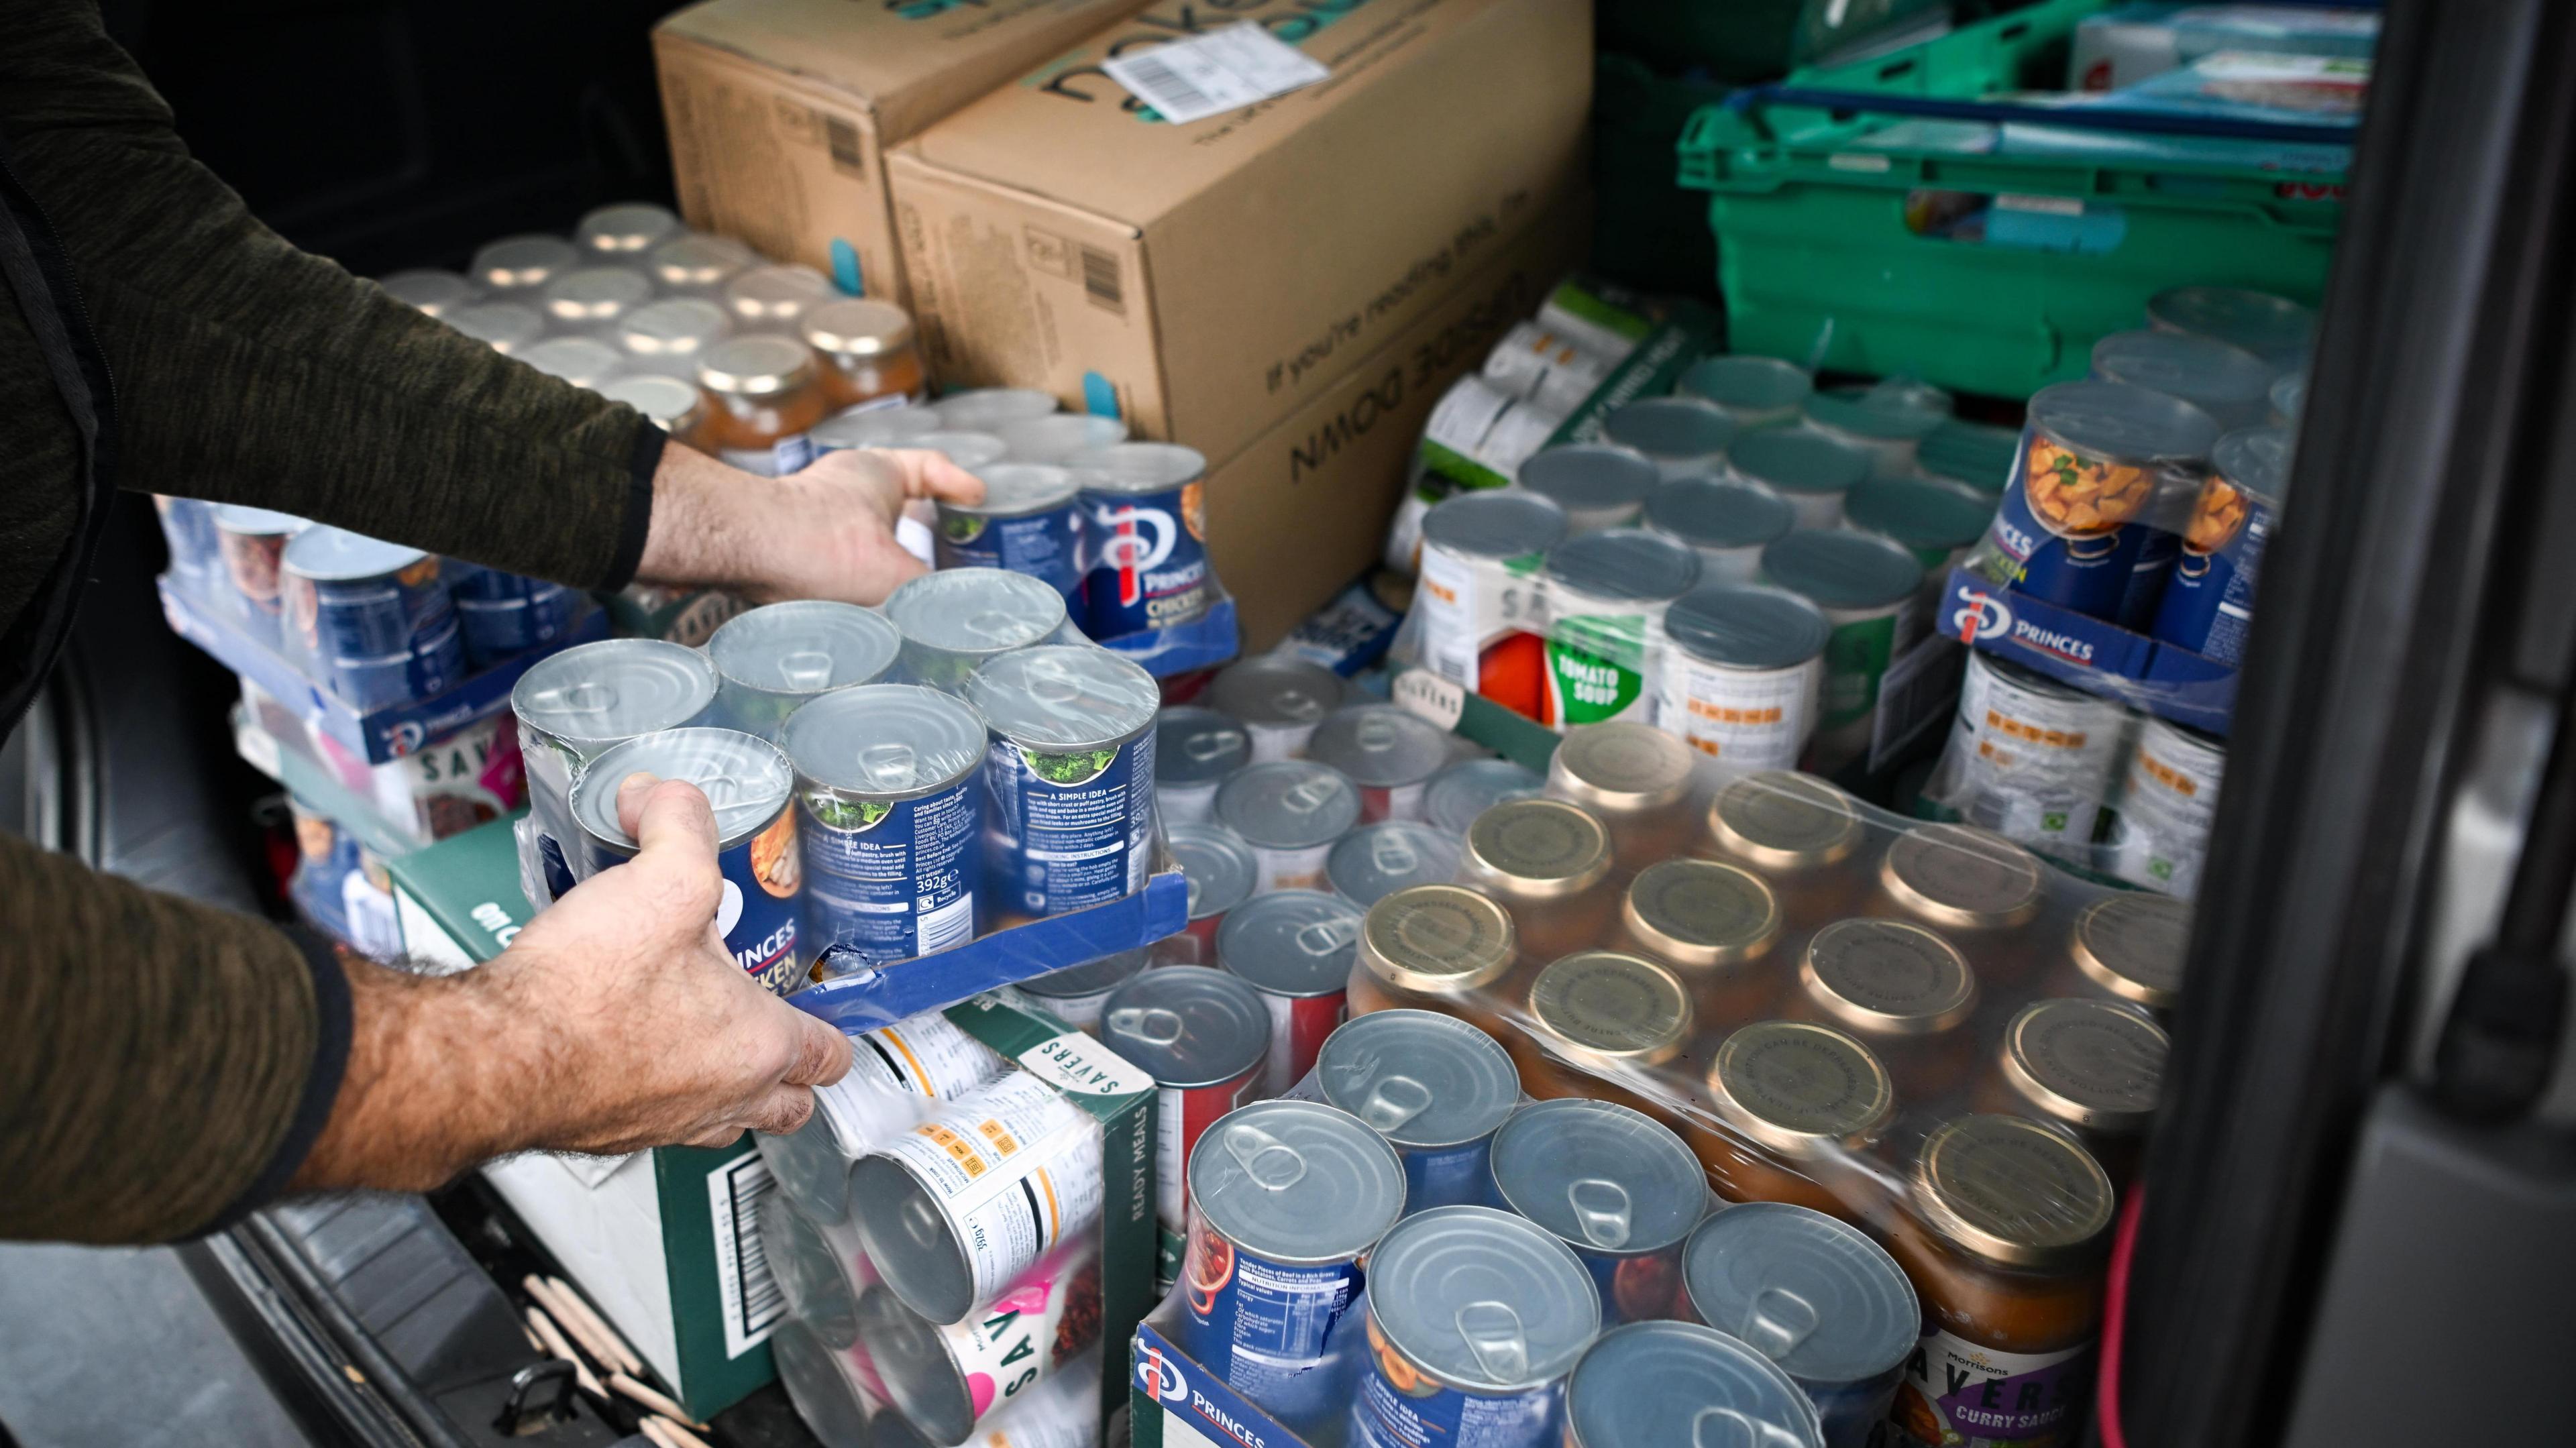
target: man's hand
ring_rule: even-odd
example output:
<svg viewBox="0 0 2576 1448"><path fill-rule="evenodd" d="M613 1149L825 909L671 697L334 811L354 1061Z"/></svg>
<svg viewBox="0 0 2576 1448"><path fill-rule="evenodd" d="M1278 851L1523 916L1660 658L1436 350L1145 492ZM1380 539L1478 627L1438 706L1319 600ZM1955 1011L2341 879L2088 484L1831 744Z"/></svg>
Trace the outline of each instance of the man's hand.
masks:
<svg viewBox="0 0 2576 1448"><path fill-rule="evenodd" d="M637 856L584 882L531 923L491 963L457 976L422 980L363 964L351 965L356 1021L346 1080L327 1126L293 1184L297 1191L352 1187L424 1190L489 1157L537 1147L610 1154L666 1144L724 1145L748 1128L777 1133L802 1125L813 1108L811 1086L839 1080L851 1060L846 1036L761 989L725 952L713 926L722 888L711 809L697 788L638 774L619 787L619 816L641 845Z"/></svg>
<svg viewBox="0 0 2576 1448"><path fill-rule="evenodd" d="M978 502L984 496L983 482L938 453L915 450L845 450L828 453L801 472L774 480L745 473L673 443L655 476L653 514L637 577L645 582L727 588L761 601L815 598L874 604L924 568L895 541L894 524L908 502Z"/></svg>

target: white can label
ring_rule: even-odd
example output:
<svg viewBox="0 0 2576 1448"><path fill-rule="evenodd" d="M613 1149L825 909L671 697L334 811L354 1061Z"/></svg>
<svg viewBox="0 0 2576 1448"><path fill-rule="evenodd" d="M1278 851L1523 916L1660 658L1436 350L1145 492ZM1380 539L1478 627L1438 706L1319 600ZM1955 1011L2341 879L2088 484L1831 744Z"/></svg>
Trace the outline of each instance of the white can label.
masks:
<svg viewBox="0 0 2576 1448"><path fill-rule="evenodd" d="M1665 657L1655 723L1703 752L1748 770L1793 769L1814 729L1823 674L1822 657L1788 669L1748 670L1709 664L1672 649Z"/></svg>
<svg viewBox="0 0 2576 1448"><path fill-rule="evenodd" d="M1535 554L1508 560L1474 559L1428 544L1424 545L1414 609L1422 618L1418 649L1422 665L1472 692L1479 687L1479 658L1484 648L1505 634L1540 625L1538 558Z"/></svg>
<svg viewBox="0 0 2576 1448"><path fill-rule="evenodd" d="M2071 698L2027 688L2000 673L1981 656L1969 660L1949 748L1960 773L1949 799L1972 823L2021 841L2074 848L2088 847L2120 757L2127 718L2118 705L2086 696Z"/></svg>
<svg viewBox="0 0 2576 1448"><path fill-rule="evenodd" d="M2111 872L2129 882L2183 898L2195 897L2216 804L2223 758L2195 744L2183 749L2171 748L2169 732L2151 725L2143 733L2130 759L2111 854Z"/></svg>
<svg viewBox="0 0 2576 1448"><path fill-rule="evenodd" d="M1292 889L1329 890L1326 869L1330 848L1328 844L1298 849L1283 849L1254 846L1257 871L1255 894Z"/></svg>
<svg viewBox="0 0 2576 1448"><path fill-rule="evenodd" d="M846 1153L854 1159L922 1120L939 1102L952 1100L998 1078L1009 1068L1005 1059L935 1011L852 1037L852 1067L840 1082L815 1088L816 1101Z"/></svg>
<svg viewBox="0 0 2576 1448"><path fill-rule="evenodd" d="M970 1265L976 1302L987 1302L1061 1240L1097 1220L1103 1195L1098 1124L1048 1083L1026 1072L1014 1072L975 1092L881 1148L883 1154L906 1166L927 1192L942 1205Z"/></svg>
<svg viewBox="0 0 2576 1448"><path fill-rule="evenodd" d="M1087 1256L1074 1256L1022 1277L985 1309L971 1315L965 1322L938 1328L950 1358L969 1388L978 1424L1022 1398L1096 1338L1096 1334L1065 1339L1058 1333L1077 1294L1099 1295L1099 1274L1089 1271ZM1094 1300L1086 1309L1096 1325L1098 1304Z"/></svg>
<svg viewBox="0 0 2576 1448"><path fill-rule="evenodd" d="M1206 824L1214 821L1214 802L1218 781L1208 781L1200 783L1181 785L1156 785L1157 809L1165 826L1177 824Z"/></svg>
<svg viewBox="0 0 2576 1448"><path fill-rule="evenodd" d="M1425 423L1424 439L1474 459L1480 456L1480 448L1497 421L1513 404L1514 396L1476 377L1461 378L1439 400Z"/></svg>

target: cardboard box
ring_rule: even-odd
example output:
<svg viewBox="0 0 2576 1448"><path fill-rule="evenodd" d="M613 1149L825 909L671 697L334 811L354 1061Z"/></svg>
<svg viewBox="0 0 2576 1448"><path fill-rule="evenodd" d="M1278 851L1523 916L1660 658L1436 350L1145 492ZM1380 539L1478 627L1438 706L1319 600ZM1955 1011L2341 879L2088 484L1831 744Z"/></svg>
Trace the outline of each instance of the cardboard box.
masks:
<svg viewBox="0 0 2576 1448"><path fill-rule="evenodd" d="M931 369L947 384L1044 387L1079 408L1122 414L1139 436L1183 441L1215 459L1234 457L1454 295L1464 280L1579 182L1592 75L1589 0L1248 0L1220 7L1165 0L930 128L889 157L907 273ZM1187 125L1168 124L1102 71L1100 62L1250 21L1330 68L1324 81Z"/></svg>
<svg viewBox="0 0 2576 1448"><path fill-rule="evenodd" d="M693 226L739 238L770 256L816 266L847 289L903 302L904 290L887 201L883 159L886 148L1143 4L1141 0L710 0L670 15L655 28L654 43L681 210Z"/></svg>

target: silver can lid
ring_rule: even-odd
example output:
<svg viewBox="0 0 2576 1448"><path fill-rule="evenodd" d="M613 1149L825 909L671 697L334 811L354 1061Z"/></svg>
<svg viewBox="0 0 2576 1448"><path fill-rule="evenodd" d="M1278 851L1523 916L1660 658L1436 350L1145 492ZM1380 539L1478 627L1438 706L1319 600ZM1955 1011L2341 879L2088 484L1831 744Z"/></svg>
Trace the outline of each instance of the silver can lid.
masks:
<svg viewBox="0 0 2576 1448"><path fill-rule="evenodd" d="M634 259L683 230L680 218L665 206L647 202L622 202L597 207L584 215L575 227L574 242L586 252Z"/></svg>
<svg viewBox="0 0 2576 1448"><path fill-rule="evenodd" d="M2018 462L2019 434L2016 429L1954 420L1946 422L1925 437L1918 446L1917 465L1926 474L1940 480L1962 484L1991 501L2010 484Z"/></svg>
<svg viewBox="0 0 2576 1448"><path fill-rule="evenodd" d="M1422 534L1425 543L1472 558L1507 559L1545 553L1563 539L1569 526L1563 510L1547 497L1515 491L1490 491L1461 494L1436 504L1423 515Z"/></svg>
<svg viewBox="0 0 2576 1448"><path fill-rule="evenodd" d="M1602 1305L1591 1275L1569 1247L1529 1220L1488 1207L1455 1206L1430 1209L1399 1222L1380 1242L1369 1262L1371 1324L1402 1356L1440 1382L1482 1392L1503 1393L1532 1389L1564 1376L1599 1332Z"/></svg>
<svg viewBox="0 0 2576 1448"><path fill-rule="evenodd" d="M1634 449L1653 460L1678 462L1711 459L1726 450L1738 431L1734 420L1724 411L1696 397L1645 398L1610 411L1602 422L1603 435L1615 443Z"/></svg>
<svg viewBox="0 0 2576 1448"><path fill-rule="evenodd" d="M787 802L793 787L793 768L785 753L764 739L732 730L700 727L669 730L629 739L600 754L574 784L571 801L573 816L586 832L619 847L633 848L636 842L617 819L617 786L629 774L640 771L693 784L708 798L722 848L728 848L767 825Z"/></svg>
<svg viewBox="0 0 2576 1448"><path fill-rule="evenodd" d="M1157 442L1127 442L1077 455L1066 464L1079 473L1087 490L1116 495L1134 495L1166 491L1200 480L1207 471L1207 458L1195 449L1176 444Z"/></svg>
<svg viewBox="0 0 2576 1448"><path fill-rule="evenodd" d="M784 1190L764 1197L755 1211L755 1223L764 1255L776 1277L791 1312L829 1346L847 1348L858 1339L857 1303L836 1253L821 1231L794 1208Z"/></svg>
<svg viewBox="0 0 2576 1448"><path fill-rule="evenodd" d="M2207 414L2181 400L2143 388L2113 382L2074 381L2043 388L2031 398L2027 415L2029 428L2086 457L2131 464L2205 460L2218 434L2217 425Z"/></svg>
<svg viewBox="0 0 2576 1448"><path fill-rule="evenodd" d="M486 244L473 253L468 275L489 292L536 291L557 275L581 265L584 258L568 241L554 235L533 233L505 237Z"/></svg>
<svg viewBox="0 0 2576 1448"><path fill-rule="evenodd" d="M1079 413L1063 413L1016 419L997 424L991 431L1006 445L1006 456L1011 462L1061 465L1080 455L1111 447L1128 440L1127 425L1118 418Z"/></svg>
<svg viewBox="0 0 2576 1448"><path fill-rule="evenodd" d="M1250 762L1250 740L1238 722L1214 710L1195 706L1176 706L1161 710L1157 723L1156 776L1157 785L1186 786L1220 781Z"/></svg>
<svg viewBox="0 0 2576 1448"><path fill-rule="evenodd" d="M1570 513L1609 508L1626 508L1642 504L1661 482L1661 474L1650 458L1629 448L1592 443L1569 443L1542 449L1523 461L1516 476L1521 489L1552 501Z"/></svg>
<svg viewBox="0 0 2576 1448"><path fill-rule="evenodd" d="M1792 1204L1759 1202L1727 1208L1708 1218L1692 1233L1683 1263L1688 1303L1700 1320L1753 1346L1800 1383L1819 1386L1869 1381L1891 1371L1911 1355L1921 1330L1921 1312L1912 1283L1890 1253L1858 1229L1824 1213Z"/></svg>
<svg viewBox="0 0 2576 1448"><path fill-rule="evenodd" d="M940 417L944 427L954 430L989 432L1002 423L1053 414L1059 409L1056 396L1042 390L1018 388L982 388L946 394L929 405Z"/></svg>
<svg viewBox="0 0 2576 1448"><path fill-rule="evenodd" d="M1368 1251L1395 1225L1405 1205L1406 1183L1401 1161L1383 1138L1345 1112L1314 1102L1282 1099L1251 1104L1228 1113L1209 1126L1192 1149L1188 1165L1189 1194L1202 1221L1229 1241L1267 1260L1288 1264L1326 1264L1350 1260Z"/></svg>
<svg viewBox="0 0 2576 1448"><path fill-rule="evenodd" d="M1823 1430L1815 1405L1795 1382L1757 1351L1731 1335L1696 1323L1648 1321L1627 1324L1602 1335L1574 1366L1567 1388L1567 1441L1582 1448L1658 1448L1709 1441L1699 1436L1703 1423L1726 1423L1719 1440L1764 1448L1824 1448Z"/></svg>
<svg viewBox="0 0 2576 1448"><path fill-rule="evenodd" d="M1321 720L1308 743L1307 757L1337 769L1360 785L1379 788L1398 787L1425 782L1450 758L1446 733L1428 721L1399 705L1367 703L1345 706Z"/></svg>
<svg viewBox="0 0 2576 1448"><path fill-rule="evenodd" d="M1007 451L1000 439L988 433L943 429L916 435L905 442L907 447L937 452L961 468L978 473L1002 461Z"/></svg>
<svg viewBox="0 0 2576 1448"><path fill-rule="evenodd" d="M616 327L620 346L641 365L684 370L694 384L696 361L731 329L727 314L714 303L695 296L663 299L637 308L623 317Z"/></svg>
<svg viewBox="0 0 2576 1448"><path fill-rule="evenodd" d="M1158 684L1140 665L1107 650L1089 646L1045 646L1015 650L984 662L967 681L966 693L996 734L1021 747L1048 750L1091 750L1115 747L1151 728L1160 700Z"/></svg>
<svg viewBox="0 0 2576 1448"><path fill-rule="evenodd" d="M1845 522L1853 529L1887 537L1910 549L1951 551L1973 545L1986 532L1994 511L1993 499L1979 497L1943 483L1900 477L1863 481L1849 490L1844 499Z"/></svg>
<svg viewBox="0 0 2576 1448"><path fill-rule="evenodd" d="M2310 379L2308 370L2303 367L2277 378L2269 391L2269 402L2276 419L2294 428L2301 422Z"/></svg>
<svg viewBox="0 0 2576 1448"><path fill-rule="evenodd" d="M1673 602L1665 616L1665 633L1680 650L1694 658L1726 667L1759 672L1793 668L1821 656L1832 627L1815 605L1789 590L1755 585L1708 584Z"/></svg>
<svg viewBox="0 0 2576 1448"><path fill-rule="evenodd" d="M1103 1006L1100 1025L1102 1043L1166 1088L1189 1089L1230 1083L1258 1066L1268 1049L1271 1019L1258 993L1241 978L1206 966L1178 965L1143 972L1113 991Z"/></svg>
<svg viewBox="0 0 2576 1448"><path fill-rule="evenodd" d="M1813 376L1805 369L1782 359L1746 354L1705 357L1686 371L1677 382L1677 392L1732 410L1763 412L1799 408L1813 391Z"/></svg>
<svg viewBox="0 0 2576 1448"><path fill-rule="evenodd" d="M540 659L524 672L512 690L512 708L519 722L574 745L595 748L637 736L678 728L701 716L712 702L719 684L714 669L702 653L678 644L653 639L612 639L577 645Z"/></svg>
<svg viewBox="0 0 2576 1448"><path fill-rule="evenodd" d="M1250 765L1220 784L1215 804L1216 818L1257 848L1300 849L1326 844L1343 836L1357 821L1362 806L1356 786L1337 770L1314 762L1293 760Z"/></svg>
<svg viewBox="0 0 2576 1448"><path fill-rule="evenodd" d="M1315 724L1340 706L1347 695L1347 685L1340 675L1321 665L1272 653L1242 659L1219 670L1205 693L1209 707L1246 724L1269 725Z"/></svg>
<svg viewBox="0 0 2576 1448"><path fill-rule="evenodd" d="M755 1144L779 1185L779 1195L808 1221L826 1226L847 1222L849 1210L848 1183L850 1163L830 1114L819 1103L802 1127L781 1136L755 1132Z"/></svg>
<svg viewBox="0 0 2576 1448"><path fill-rule="evenodd" d="M2217 416L2267 407L2267 391L2279 370L2251 352L2209 336L2180 332L2145 329L2109 334L2096 343L2089 358L2094 379L2138 386L2186 400Z"/></svg>
<svg viewBox="0 0 2576 1448"><path fill-rule="evenodd" d="M1389 820L1356 828L1333 846L1327 858L1327 876L1336 893L1364 910L1394 891L1422 884L1446 883L1456 878L1464 847L1459 837L1418 822Z"/></svg>
<svg viewBox="0 0 2576 1448"><path fill-rule="evenodd" d="M1844 493L1869 475L1870 459L1866 453L1821 432L1796 427L1756 431L1739 440L1728 453L1728 465L1737 475L1787 494Z"/></svg>
<svg viewBox="0 0 2576 1448"><path fill-rule="evenodd" d="M981 517L1019 517L1070 506L1079 490L1076 478L1064 468L1049 465L994 461L990 458L971 464L937 443L937 439L973 437L981 435L929 433L907 443L911 446L931 447L942 452L984 481L986 492L982 502L974 504L942 502L943 511Z"/></svg>
<svg viewBox="0 0 2576 1448"><path fill-rule="evenodd" d="M615 377L627 364L619 349L590 336L564 336L547 339L518 350L512 355L541 372L579 387L593 389Z"/></svg>
<svg viewBox="0 0 2576 1448"><path fill-rule="evenodd" d="M2313 345L2317 323L2314 310L2284 298L2254 290L2213 286L2187 286L2169 289L2151 296L2146 307L2150 324L2156 328L2214 338L2266 358L2281 358L2301 352Z"/></svg>
<svg viewBox="0 0 2576 1448"><path fill-rule="evenodd" d="M1115 953L1018 982L1018 990L1042 1000L1059 1000L1106 994L1142 973L1150 965L1151 947L1141 947Z"/></svg>
<svg viewBox="0 0 2576 1448"><path fill-rule="evenodd" d="M859 1299L855 1311L860 1342L895 1411L933 1442L962 1444L972 1435L977 1417L975 1397L939 1328L904 1304L892 1290L880 1283ZM1052 1353L1051 1341L1042 1347Z"/></svg>
<svg viewBox="0 0 2576 1448"><path fill-rule="evenodd" d="M634 308L649 302L654 295L651 281L632 267L591 265L568 271L549 281L540 291L545 311L561 326L593 326L613 322Z"/></svg>
<svg viewBox="0 0 2576 1448"><path fill-rule="evenodd" d="M840 792L889 799L916 797L944 789L971 775L984 761L988 734L980 716L949 694L929 688L899 684L866 684L821 694L795 709L778 736L801 777Z"/></svg>
<svg viewBox="0 0 2576 1448"><path fill-rule="evenodd" d="M1871 609L1895 606L1913 595L1925 572L1919 560L1896 543L1876 536L1840 530L1796 530L1763 551L1760 572L1763 580L1794 592L1825 609Z"/></svg>
<svg viewBox="0 0 2576 1448"><path fill-rule="evenodd" d="M797 1414L827 1448L857 1448L870 1442L872 1407L862 1401L837 1356L801 1324L790 1317L778 1324L769 1341L779 1378Z"/></svg>
<svg viewBox="0 0 2576 1448"><path fill-rule="evenodd" d="M421 563L428 557L424 550L373 538L328 525L312 525L294 533L282 553L280 566L284 572L316 582L351 582L393 574Z"/></svg>
<svg viewBox="0 0 2576 1448"><path fill-rule="evenodd" d="M705 292L714 290L734 275L758 263L759 257L747 245L728 237L693 233L676 236L655 246L647 254L649 270L656 282L666 289Z"/></svg>
<svg viewBox="0 0 2576 1448"><path fill-rule="evenodd" d="M836 295L830 280L811 267L793 263L755 266L733 277L723 288L723 305L746 327L792 327L806 312Z"/></svg>
<svg viewBox="0 0 2576 1448"><path fill-rule="evenodd" d="M1426 789L1425 812L1430 825L1452 836L1463 838L1477 816L1496 803L1535 796L1544 792L1545 780L1541 775L1507 759L1466 760L1443 769L1431 779Z"/></svg>
<svg viewBox="0 0 2576 1448"><path fill-rule="evenodd" d="M1520 1102L1518 1071L1504 1048L1482 1029L1454 1017L1425 1010L1393 1009L1358 1015L1332 1032L1319 1052L1315 1071L1326 1102L1357 1118L1398 1147L1421 1150L1446 1148L1482 1140L1502 1125Z"/></svg>
<svg viewBox="0 0 2576 1448"><path fill-rule="evenodd" d="M474 301L481 295L479 288L462 274L441 269L412 269L391 273L377 282L390 296L432 317L438 317Z"/></svg>
<svg viewBox="0 0 2576 1448"><path fill-rule="evenodd" d="M946 653L980 655L1023 648L1048 639L1068 622L1064 598L1054 587L1030 575L992 568L957 568L925 574L900 585L883 605L884 613L906 640Z"/></svg>
<svg viewBox="0 0 2576 1448"><path fill-rule="evenodd" d="M513 301L487 301L454 307L440 318L463 335L481 342L506 355L535 341L545 330L545 317L536 307Z"/></svg>
<svg viewBox="0 0 2576 1448"><path fill-rule="evenodd" d="M938 415L926 407L907 406L853 407L817 423L807 434L814 447L824 451L853 448L906 448L916 446L918 438L941 430Z"/></svg>
<svg viewBox="0 0 2576 1448"><path fill-rule="evenodd" d="M1952 415L1953 403L1949 393L1918 381L1890 377L1875 384L1821 390L1811 395L1804 407L1806 418L1822 426L1873 440L1895 442L1920 440Z"/></svg>
<svg viewBox="0 0 2576 1448"><path fill-rule="evenodd" d="M1183 871L1187 889L1187 912L1191 921L1226 914L1252 897L1259 869L1250 845L1229 829L1215 824L1179 824L1166 827L1166 846Z"/></svg>
<svg viewBox="0 0 2576 1448"><path fill-rule="evenodd" d="M1497 1130L1492 1146L1492 1169L1498 1192L1510 1208L1538 1223L1580 1251L1629 1256L1659 1252L1686 1239L1709 1206L1709 1177L1692 1150L1669 1128L1631 1108L1609 1102L1567 1098L1536 1102L1516 1113Z"/></svg>
<svg viewBox="0 0 2576 1448"><path fill-rule="evenodd" d="M2211 450L2212 469L2227 482L2241 490L2276 503L2286 495L2296 434L2285 428L2265 427L2231 432L2221 437Z"/></svg>
<svg viewBox="0 0 2576 1448"><path fill-rule="evenodd" d="M1760 547L1786 535L1795 525L1795 507L1769 488L1732 480L1696 476L1663 483L1646 502L1643 520L1655 531L1695 547L1713 549Z"/></svg>
<svg viewBox="0 0 2576 1448"><path fill-rule="evenodd" d="M701 407L701 397L695 387L677 377L646 373L614 378L597 389L603 397L633 407L666 432L686 426Z"/></svg>
<svg viewBox="0 0 2576 1448"><path fill-rule="evenodd" d="M760 606L733 617L715 630L705 645L710 659L725 680L771 693L812 694L874 682L892 665L900 643L896 628L875 611L854 605L822 600L804 600Z"/></svg>
<svg viewBox="0 0 2576 1448"><path fill-rule="evenodd" d="M1570 540L1549 553L1544 571L1551 584L1591 597L1636 602L1669 601L1686 593L1698 581L1699 557L1691 548L1672 539L1640 529L1608 529Z"/></svg>
<svg viewBox="0 0 2576 1448"><path fill-rule="evenodd" d="M1268 995L1302 998L1339 994L1347 986L1363 921L1362 910L1343 898L1309 890L1284 890L1256 896L1231 911L1216 935L1218 965Z"/></svg>

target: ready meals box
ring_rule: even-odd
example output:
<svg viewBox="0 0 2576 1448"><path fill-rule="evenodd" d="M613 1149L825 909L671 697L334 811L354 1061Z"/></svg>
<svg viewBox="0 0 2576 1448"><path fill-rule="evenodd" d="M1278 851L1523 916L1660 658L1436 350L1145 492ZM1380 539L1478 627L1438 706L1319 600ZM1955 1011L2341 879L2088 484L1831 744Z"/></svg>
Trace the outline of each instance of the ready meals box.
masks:
<svg viewBox="0 0 2576 1448"><path fill-rule="evenodd" d="M766 255L822 268L847 290L902 301L903 287L888 209L883 160L885 150L990 89L1143 5L1144 0L709 0L669 15L653 32L679 200L691 225L741 239Z"/></svg>
<svg viewBox="0 0 2576 1448"><path fill-rule="evenodd" d="M1589 0L1241 0L1225 5L1160 0L932 126L890 156L896 214L917 318L932 367L946 384L1043 387L1080 409L1124 415L1137 435L1185 442L1215 460L1233 457L1432 312L1578 181L1592 74Z"/></svg>

